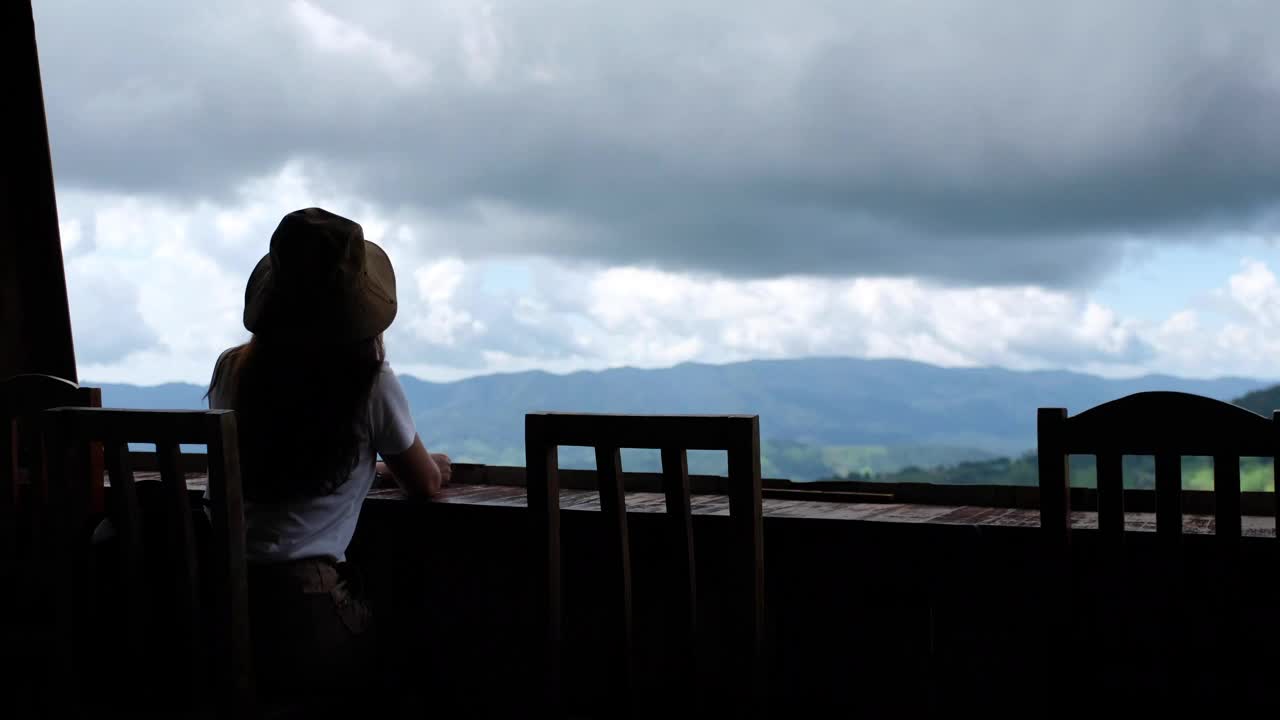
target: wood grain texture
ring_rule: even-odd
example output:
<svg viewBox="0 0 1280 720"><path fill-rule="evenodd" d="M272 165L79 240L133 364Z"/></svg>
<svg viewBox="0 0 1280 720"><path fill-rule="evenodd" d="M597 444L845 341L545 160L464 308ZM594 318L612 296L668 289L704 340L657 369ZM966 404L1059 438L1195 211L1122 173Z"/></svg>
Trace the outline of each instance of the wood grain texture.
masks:
<svg viewBox="0 0 1280 720"><path fill-rule="evenodd" d="M46 121L35 25L30 0L13 0L0 4L0 67L4 68L3 82L5 130L0 137L0 211L5 219L5 237L0 243L0 352L0 380L21 373L45 373L74 382L78 380L66 286L48 132Z"/></svg>
<svg viewBox="0 0 1280 720"><path fill-rule="evenodd" d="M624 493L619 448L647 447L661 450L664 471L655 478L663 493L653 495L652 507L640 511L669 512L671 529L667 567L671 568L669 592L689 591L672 606L679 621L675 655L668 667L689 670L697 666L691 652L697 616L691 517L694 511L685 452L690 449L723 450L729 454L729 477L715 482L727 491L727 513L734 528L730 565L734 579L734 606L726 609L740 630L732 636L742 644L732 706L736 711L748 713L759 709L763 690L763 542L758 418L754 416L642 416L554 413L532 413L526 416L525 502L529 509L534 540L534 582L547 629L541 668L547 683L546 703L554 709L563 708L561 616L559 513L564 499L558 479L557 448L565 444L596 448L598 506L606 518L605 529L616 568L601 570L618 578L621 588L618 632L617 677L630 677L630 617L632 604L626 526L629 499L641 496ZM629 683L615 683L610 693L610 712L627 714ZM513 481L512 473L490 468L472 470L475 476ZM688 678L671 677L666 691L677 694L688 688ZM513 499L486 489L487 496L502 503ZM591 505L589 497L575 498L574 509Z"/></svg>
<svg viewBox="0 0 1280 720"><path fill-rule="evenodd" d="M1071 521L1071 497L1069 485L1070 473L1066 434L1067 410L1060 408L1039 408L1037 420L1040 509L1040 524L1045 542L1057 547L1067 547L1070 543Z"/></svg>
<svg viewBox="0 0 1280 720"><path fill-rule="evenodd" d="M1214 491L1216 503L1215 521L1216 533L1224 542L1232 544L1241 536L1242 526L1240 458L1232 455L1220 455L1213 458L1214 482Z"/></svg>
<svg viewBox="0 0 1280 720"><path fill-rule="evenodd" d="M174 564L174 591L179 611L173 637L178 651L178 657L190 667L201 667L205 651L203 640L202 608L196 538L192 520L192 511L182 470L178 445L170 441L157 442L157 453L165 503L165 516L170 547L170 558ZM197 693L204 678L192 678L191 692Z"/></svg>
<svg viewBox="0 0 1280 720"><path fill-rule="evenodd" d="M1157 532L1169 538L1180 536L1182 532L1182 488L1181 457L1173 451L1165 451L1155 456L1155 468Z"/></svg>
<svg viewBox="0 0 1280 720"><path fill-rule="evenodd" d="M664 506L668 518L669 592L667 607L669 627L679 629L675 634L666 677L669 692L676 696L691 697L694 690L697 667L695 655L698 635L697 618L697 589L695 555L692 522L691 495L687 463L687 451L674 447L661 448L661 457Z"/></svg>
<svg viewBox="0 0 1280 720"><path fill-rule="evenodd" d="M111 484L111 518L119 540L118 564L120 600L122 646L120 650L123 662L136 666L142 662L143 652L144 617L147 609L147 596L144 586L144 548L142 534L142 518L136 485L127 444L119 443L107 443L104 449L106 468Z"/></svg>
<svg viewBox="0 0 1280 720"><path fill-rule="evenodd" d="M234 411L227 410L190 411L178 410L126 410L111 408L89 408L85 411L67 415L65 434L68 441L103 441L145 443L164 441L186 444L207 444L208 432L206 417L210 415L229 414Z"/></svg>
<svg viewBox="0 0 1280 720"><path fill-rule="evenodd" d="M214 633L213 671L215 708L228 717L252 716L257 710L256 692L253 673L249 620L244 514L238 437L235 414L230 411L208 411L200 413L204 434L192 442L208 445L208 488L211 531L211 557L213 566L208 573L213 584L213 625L219 631Z"/></svg>
<svg viewBox="0 0 1280 720"><path fill-rule="evenodd" d="M613 579L613 595L617 603L611 612L613 627L608 630L614 637L610 646L615 655L608 659L612 671L610 696L616 699L615 713L625 716L632 693L633 633L633 609L631 564L625 495L619 447L595 448L601 511L605 520L605 535L601 540L607 549L606 554L614 567L603 569L603 573Z"/></svg>
<svg viewBox="0 0 1280 720"><path fill-rule="evenodd" d="M526 429L531 422L552 444L592 447L606 446L620 438L626 439L622 447L659 449L663 447L677 446L687 450L727 450L744 433L749 433L752 423L759 421L755 416L735 415L713 416L687 415L622 415L543 412L526 415Z"/></svg>
<svg viewBox="0 0 1280 720"><path fill-rule="evenodd" d="M1272 427L1267 418L1229 403L1186 393L1157 391L1137 393L1097 406L1070 418L1065 435L1065 453L1072 454L1118 453L1124 455L1156 455L1172 451L1183 456L1206 456L1227 455L1268 457L1272 452Z"/></svg>
<svg viewBox="0 0 1280 720"><path fill-rule="evenodd" d="M1147 392L1127 396L1068 417L1064 409L1039 409L1039 450L1042 533L1051 552L1042 559L1046 575L1043 603L1045 627L1059 626L1047 644L1046 693L1061 694L1060 676L1069 668L1056 666L1065 656L1076 609L1062 599L1071 597L1074 566L1070 561L1070 499L1078 493L1068 487L1070 454L1088 454L1097 456L1097 524L1105 540L1096 567L1085 570L1108 578L1101 593L1104 643L1112 652L1121 645L1125 626L1114 618L1124 611L1129 571L1124 562L1123 542L1133 519L1125 517L1125 509L1153 510L1158 551L1155 566L1162 586L1154 610L1163 629L1159 637L1165 680L1173 687L1186 687L1194 672L1188 658L1179 656L1178 630L1185 625L1187 549L1182 537L1188 528L1216 533L1214 609L1224 670L1235 673L1240 639L1235 622L1243 598L1235 569L1240 566L1240 537L1257 530L1256 522L1247 523L1246 513L1270 502L1270 511L1280 517L1275 493L1242 495L1240 479L1241 457L1276 457L1278 415L1270 419L1221 401L1183 393ZM1155 456L1155 494L1123 490L1122 463L1124 454ZM1183 490L1182 459L1188 456L1212 456L1215 488L1209 494ZM1194 515L1196 511L1212 513L1212 519Z"/></svg>
<svg viewBox="0 0 1280 720"><path fill-rule="evenodd" d="M1097 456L1097 506L1099 530L1105 535L1111 545L1117 547L1123 544L1124 532L1124 498L1122 456L1114 453L1102 453Z"/></svg>
<svg viewBox="0 0 1280 720"><path fill-rule="evenodd" d="M560 537L560 494L556 450L556 446L550 443L544 431L545 423L526 417L525 425L526 473L527 480L524 497L528 509L532 540L530 564L535 616L542 619L534 625L543 628L542 636L529 645L535 649L530 660L530 686L541 695L532 705L540 705L550 714L559 715L563 709L562 687L562 627L563 621Z"/></svg>
<svg viewBox="0 0 1280 720"><path fill-rule="evenodd" d="M120 540L120 558L115 570L123 599L119 650L124 654L147 654L138 664L190 669L185 696L191 702L210 705L226 717L252 716L255 706L249 638L244 529L235 416L231 411L131 411L60 407L42 412L43 441L50 459L49 504L57 518L57 544L51 544L48 566L56 569L54 588L57 656L65 658L66 687L80 687L74 677L91 669L75 660L87 657L87 649L74 647L84 632L75 628L85 617L72 598L79 597L77 587L88 586L85 567L76 561L87 553L87 538L73 530L83 525L75 507L85 508L84 495L75 493L76 484L84 485L85 473L68 471L92 443L102 443L111 484L110 519ZM147 547L150 536L140 530L144 520L127 442L155 443L162 501L155 510L163 515L164 545ZM182 470L180 440L208 446L208 471L204 478L209 496L211 537L208 566L202 566L193 520L192 492ZM154 561L165 566L164 576L174 579L162 597L141 597L153 588L142 577ZM158 604L172 611L142 617L142 609ZM137 646L142 637L165 638L161 643ZM156 628L157 618L171 618L172 627ZM202 601L207 596L212 604L207 613ZM213 638L213 648L206 647L205 637Z"/></svg>

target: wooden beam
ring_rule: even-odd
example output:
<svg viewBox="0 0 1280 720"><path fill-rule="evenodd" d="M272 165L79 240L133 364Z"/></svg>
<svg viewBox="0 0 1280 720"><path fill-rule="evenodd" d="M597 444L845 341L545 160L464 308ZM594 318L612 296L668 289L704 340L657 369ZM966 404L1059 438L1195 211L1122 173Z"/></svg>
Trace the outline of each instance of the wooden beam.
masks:
<svg viewBox="0 0 1280 720"><path fill-rule="evenodd" d="M0 138L0 214L6 222L0 233L0 379L22 373L42 373L78 382L60 240L52 168L32 10L30 0L10 0L0 4L0 67L0 93L6 130Z"/></svg>
<svg viewBox="0 0 1280 720"><path fill-rule="evenodd" d="M607 445L620 437L628 438L624 447L660 449L664 447L678 446L687 450L724 450L735 444L743 432L750 432L755 416L645 415L619 415L547 412L535 412L526 415L526 427L531 427L551 445L593 447Z"/></svg>
<svg viewBox="0 0 1280 720"><path fill-rule="evenodd" d="M158 423L163 423L164 431L162 440L177 443L202 444L208 433L206 426L210 417L233 416L233 410L124 410L112 408L77 408L72 412L59 408L44 411L46 415L65 415L66 426L63 431L68 438L75 441L98 441L147 443L155 441L160 434L154 430Z"/></svg>

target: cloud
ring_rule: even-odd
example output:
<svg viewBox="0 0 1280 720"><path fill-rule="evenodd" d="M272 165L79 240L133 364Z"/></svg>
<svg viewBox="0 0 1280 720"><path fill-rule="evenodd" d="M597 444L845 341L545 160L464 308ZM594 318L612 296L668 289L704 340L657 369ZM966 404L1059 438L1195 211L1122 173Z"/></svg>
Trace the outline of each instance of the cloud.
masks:
<svg viewBox="0 0 1280 720"><path fill-rule="evenodd" d="M1273 378L1280 376L1280 340L1280 284L1273 269L1259 261L1246 258L1241 261L1240 270L1229 277L1215 293L1218 301L1209 312L1188 309L1175 313L1145 334L1163 371L1173 373L1192 373L1204 376L1234 375Z"/></svg>
<svg viewBox="0 0 1280 720"><path fill-rule="evenodd" d="M304 0L295 0L288 5L290 12L316 50L322 53L331 53L355 62L369 61L384 74L386 81L399 86L415 86L429 76L429 68L411 54L367 33L358 27L347 24L340 18Z"/></svg>
<svg viewBox="0 0 1280 720"><path fill-rule="evenodd" d="M1276 276L1269 267L1257 260L1246 259L1242 263L1242 270L1230 278L1227 285L1226 294L1240 308L1245 311L1250 319L1263 330L1274 330L1280 326L1280 291Z"/></svg>
<svg viewBox="0 0 1280 720"><path fill-rule="evenodd" d="M535 368L564 371L625 365L656 367L688 361L723 362L759 357L842 355L909 358L947 365L998 364L1022 368L1089 362L1113 365L1146 361L1148 349L1136 326L1075 294L1032 287L947 288L916 279L794 276L766 279L738 279L629 266L607 267L536 260L514 263L464 259L432 252L433 241L387 216L361 216L368 237L385 247L397 268L400 311L387 337L392 359L399 368L435 379ZM241 324L244 278L265 248L278 217L259 205L229 206L207 203L193 209L133 198L68 192L62 196L63 224L93 238L76 240L67 267L81 375L100 381L159 382L169 380L204 381L219 351L248 337ZM286 173L249 184L285 202L308 187Z"/></svg>
<svg viewBox="0 0 1280 720"><path fill-rule="evenodd" d="M460 258L431 250L435 241L385 215L352 213L363 220L368 237L384 245L396 265L401 308L387 339L391 361L402 372L437 380L530 369L560 372L622 366L661 367L688 361L719 363L750 359L813 356L896 357L949 366L995 365L1021 369L1068 368L1111 375L1163 372L1198 377L1230 375L1272 378L1280 355L1280 281L1273 266L1249 258L1220 282L1212 304L1189 306L1153 322L1128 317L1080 292L1027 285L955 287L912 278L795 276L744 279L633 266L604 267L539 259L516 263ZM64 227L75 237L66 261L79 373L89 381L149 384L177 380L205 383L218 352L248 337L241 323L244 282L279 218L262 207L208 203L193 209L129 197L68 192L60 197ZM251 185L290 204L290 193L310 191L287 173Z"/></svg>
<svg viewBox="0 0 1280 720"><path fill-rule="evenodd" d="M360 221L396 262L402 310L387 338L397 367L435 379L534 368L554 370L818 355L903 357L941 364L1272 377L1280 312L1280 282L1268 264L1253 260L1223 274L1218 292L1160 318L1136 319L1090 296L1091 282L1160 243L1198 243L1279 233L1280 151L1269 120L1280 110L1280 5L1252 0L1224 3L1084 0L1069 5L986 0L948 2L650 3L598 6L562 0L422 3L301 0L273 4L230 0L189 7L151 0L121 5L45 0L35 8L76 341L84 377L104 381L205 380L217 351L246 337L240 319L244 281L283 213L316 204Z"/></svg>
<svg viewBox="0 0 1280 720"><path fill-rule="evenodd" d="M137 348L150 346L158 341L156 334L145 322L139 310L139 294L137 286L122 277L106 271L98 265L72 260L66 269L69 303L71 308L74 348L80 365L118 363Z"/></svg>
<svg viewBox="0 0 1280 720"><path fill-rule="evenodd" d="M1086 0L1065 4L978 0L949 2L680 3L664 0L621 7L565 2L295 2L274 5L232 0L189 8L152 0L122 5L45 1L36 10L58 186L157 198L182 206L236 203L247 181L294 169L408 228L441 255L472 261L514 256L751 278L822 275L910 276L945 285L1082 288L1116 262L1118 241L1203 242L1225 232L1275 232L1280 157L1271 122L1280 108L1280 6L1258 0L1231 3Z"/></svg>
<svg viewBox="0 0 1280 720"><path fill-rule="evenodd" d="M1039 367L1093 362L1128 363L1144 359L1149 350L1133 328L1105 309L1070 294L1029 287L946 288L911 279L867 278L844 280L804 277L741 281L693 277L650 270L612 269L598 275L591 281L587 313L603 331L624 336L600 344L619 364L636 357L648 357L649 366L702 358L724 361L764 357L843 355L874 357L902 357L943 365L1003 365L1009 367Z"/></svg>

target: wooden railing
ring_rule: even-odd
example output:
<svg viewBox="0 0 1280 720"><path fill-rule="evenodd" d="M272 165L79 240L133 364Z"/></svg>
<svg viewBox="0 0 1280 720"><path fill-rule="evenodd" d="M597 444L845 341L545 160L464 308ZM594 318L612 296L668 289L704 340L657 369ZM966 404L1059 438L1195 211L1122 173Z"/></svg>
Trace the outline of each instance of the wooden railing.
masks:
<svg viewBox="0 0 1280 720"><path fill-rule="evenodd" d="M869 481L796 481L766 477L762 482L764 498L824 502L856 502L1035 509L1039 507L1040 488L1032 486L993 485L948 485L917 483L888 483ZM525 467L454 463L453 481L460 484L526 487ZM1242 514L1249 516L1269 516L1275 513L1275 494L1271 492L1242 492L1241 497ZM1183 512L1194 514L1213 514L1215 505L1212 491L1182 490ZM596 490L595 470L561 469L560 488L567 490ZM1124 506L1127 512L1156 512L1155 491L1150 489L1125 489ZM629 492L662 492L662 475L655 472L624 472ZM689 475L692 494L726 494L727 477L712 475ZM1071 506L1075 511L1096 512L1098 504L1097 488L1077 487L1071 489ZM130 454L136 471L159 471L154 452L135 451ZM206 470L201 454L182 453L183 472L199 474Z"/></svg>

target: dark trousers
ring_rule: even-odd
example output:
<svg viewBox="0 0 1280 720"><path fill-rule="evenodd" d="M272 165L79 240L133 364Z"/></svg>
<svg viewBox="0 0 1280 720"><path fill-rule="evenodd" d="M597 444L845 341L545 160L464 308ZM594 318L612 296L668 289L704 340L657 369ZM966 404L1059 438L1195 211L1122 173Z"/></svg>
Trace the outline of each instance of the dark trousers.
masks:
<svg viewBox="0 0 1280 720"><path fill-rule="evenodd" d="M248 580L251 632L253 642L255 670L259 692L266 698L306 698L327 703L365 695L377 682L378 676L373 617L365 598L362 582L352 566L325 558L312 558L288 562L250 566Z"/></svg>

